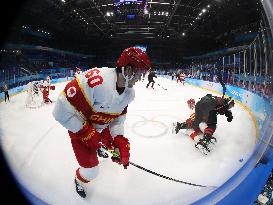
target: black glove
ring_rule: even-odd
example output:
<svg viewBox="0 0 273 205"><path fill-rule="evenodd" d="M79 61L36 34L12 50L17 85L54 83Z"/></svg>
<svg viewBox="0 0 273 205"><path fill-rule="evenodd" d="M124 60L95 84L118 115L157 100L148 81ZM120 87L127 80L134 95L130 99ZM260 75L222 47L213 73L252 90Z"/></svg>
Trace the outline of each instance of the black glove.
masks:
<svg viewBox="0 0 273 205"><path fill-rule="evenodd" d="M227 116L227 121L230 122L233 120L233 116L231 111L227 110L225 113L226 118Z"/></svg>
<svg viewBox="0 0 273 205"><path fill-rule="evenodd" d="M233 116L229 116L228 118L227 116L227 121L230 122L233 120Z"/></svg>

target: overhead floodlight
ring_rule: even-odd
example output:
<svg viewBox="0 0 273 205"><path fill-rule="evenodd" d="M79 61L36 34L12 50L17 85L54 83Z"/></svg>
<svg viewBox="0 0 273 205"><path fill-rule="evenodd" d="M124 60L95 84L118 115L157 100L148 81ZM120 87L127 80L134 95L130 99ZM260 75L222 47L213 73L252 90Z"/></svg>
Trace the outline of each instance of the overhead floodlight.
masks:
<svg viewBox="0 0 273 205"><path fill-rule="evenodd" d="M60 0L64 3L65 3L65 0Z"/></svg>
<svg viewBox="0 0 273 205"><path fill-rule="evenodd" d="M110 16L110 12L106 12L106 16Z"/></svg>
<svg viewBox="0 0 273 205"><path fill-rule="evenodd" d="M206 9L202 9L202 12L205 13L206 11Z"/></svg>
<svg viewBox="0 0 273 205"><path fill-rule="evenodd" d="M210 8L210 5L207 5L208 8Z"/></svg>
<svg viewBox="0 0 273 205"><path fill-rule="evenodd" d="M185 36L186 35L184 31L182 34L182 36Z"/></svg>
<svg viewBox="0 0 273 205"><path fill-rule="evenodd" d="M144 14L148 14L149 13L147 9L144 9Z"/></svg>

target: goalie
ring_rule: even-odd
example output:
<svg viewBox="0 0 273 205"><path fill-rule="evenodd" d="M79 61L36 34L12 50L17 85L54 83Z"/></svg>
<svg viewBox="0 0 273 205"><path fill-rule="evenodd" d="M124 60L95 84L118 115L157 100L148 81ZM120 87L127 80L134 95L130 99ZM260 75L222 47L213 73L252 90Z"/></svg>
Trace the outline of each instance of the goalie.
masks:
<svg viewBox="0 0 273 205"><path fill-rule="evenodd" d="M41 82L37 81L31 81L33 82L29 82L27 86L27 95L25 104L27 108L38 108L42 106L43 105L43 101L42 96L40 92L40 90Z"/></svg>
<svg viewBox="0 0 273 205"><path fill-rule="evenodd" d="M182 129L186 129L190 131L189 135L194 141L198 134L203 133L203 137L196 141L195 147L200 150L203 154L207 155L211 151L217 140L213 135L216 129L217 123L217 115L224 115L227 117L227 121L230 122L234 119L230 109L234 106L234 100L231 99L231 97L227 98L223 98L210 95L212 94L208 94L203 97L195 104L193 99L188 100L187 102L190 108L196 111L184 122L177 122L173 123L173 128L172 133L176 134Z"/></svg>

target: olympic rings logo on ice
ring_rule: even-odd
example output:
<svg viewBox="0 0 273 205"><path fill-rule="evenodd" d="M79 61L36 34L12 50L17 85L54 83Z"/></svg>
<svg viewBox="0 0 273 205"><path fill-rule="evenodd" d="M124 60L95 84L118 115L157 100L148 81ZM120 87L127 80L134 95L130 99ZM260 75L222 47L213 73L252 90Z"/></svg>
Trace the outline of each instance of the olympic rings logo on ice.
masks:
<svg viewBox="0 0 273 205"><path fill-rule="evenodd" d="M165 123L155 119L161 116L175 118L176 121L182 120L177 117L169 115L158 115L153 117L149 119L146 117L142 115L134 114L129 114L131 115L127 115L126 126L126 127L130 128L133 133L139 136L152 139L152 138L161 137L165 135L169 132L169 127L171 127L165 124ZM143 128L145 126L149 126L151 125L160 128L160 132L156 134L153 134L153 130L149 129L149 132L147 132L147 129L141 132L139 128ZM140 118L129 125L128 121L130 118L131 117L135 117ZM167 124L171 124L171 121L170 123Z"/></svg>

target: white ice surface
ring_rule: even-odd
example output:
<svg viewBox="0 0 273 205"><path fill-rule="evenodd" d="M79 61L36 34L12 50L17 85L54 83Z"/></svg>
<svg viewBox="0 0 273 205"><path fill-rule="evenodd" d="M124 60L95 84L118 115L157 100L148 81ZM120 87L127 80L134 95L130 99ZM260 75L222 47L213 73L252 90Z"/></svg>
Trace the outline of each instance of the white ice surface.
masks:
<svg viewBox="0 0 273 205"><path fill-rule="evenodd" d="M11 103L0 103L0 134L1 145L12 170L21 184L26 187L29 191L49 204L60 204L129 205L189 204L210 193L214 189L206 188L200 188L170 181L151 174L130 165L127 170L108 159L100 159L100 169L98 177L86 186L87 198L82 200L75 191L74 182L75 171L78 165L73 152L67 132L62 126L55 121L52 115L54 104L44 106L38 109L29 109L24 106L26 96L25 92L11 98ZM237 103L233 109L234 119L230 124L224 116L218 116L218 123L215 135L218 141L214 151L207 156L202 155L194 146L194 142L182 131L175 135L171 134L171 122L185 120L191 115L186 103L189 98L197 100L209 92L189 85L184 86L163 78L156 78L155 89L146 88L147 81L137 83L135 87L136 91L136 98L129 106L125 127L125 135L131 143L131 156L130 161L163 175L184 181L207 186L219 186L229 179L234 173L240 169L250 156L255 146L255 127L248 112ZM50 93L50 97L54 102L66 83L56 84L56 90ZM163 85L166 90L156 84Z"/></svg>

